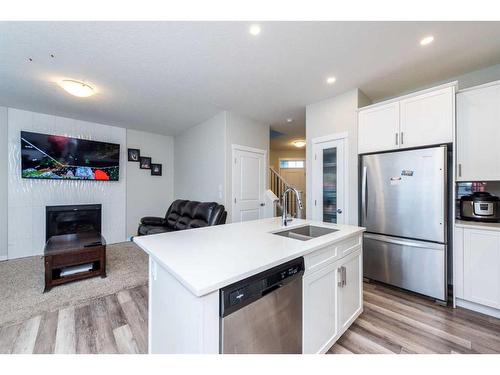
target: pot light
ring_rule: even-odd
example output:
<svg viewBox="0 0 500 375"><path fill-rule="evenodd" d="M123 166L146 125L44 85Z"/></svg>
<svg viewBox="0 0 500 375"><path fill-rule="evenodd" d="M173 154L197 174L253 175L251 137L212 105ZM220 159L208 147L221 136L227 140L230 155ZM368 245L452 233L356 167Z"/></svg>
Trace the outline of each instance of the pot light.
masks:
<svg viewBox="0 0 500 375"><path fill-rule="evenodd" d="M335 77L331 76L332 77L328 77L326 80L327 85L328 84L332 84L335 83L336 79Z"/></svg>
<svg viewBox="0 0 500 375"><path fill-rule="evenodd" d="M293 122L293 119L292 118L288 118L287 117L286 122L289 123Z"/></svg>
<svg viewBox="0 0 500 375"><path fill-rule="evenodd" d="M302 148L306 146L306 141L304 140L297 140L292 142L293 145L298 148Z"/></svg>
<svg viewBox="0 0 500 375"><path fill-rule="evenodd" d="M420 44L420 45L425 46L430 44L434 41L434 37L431 35L429 36L427 36L421 39Z"/></svg>
<svg viewBox="0 0 500 375"><path fill-rule="evenodd" d="M79 97L88 97L94 95L95 93L94 89L89 85L83 82L78 81L74 80L63 80L58 83L65 91L72 95Z"/></svg>
<svg viewBox="0 0 500 375"><path fill-rule="evenodd" d="M256 24L252 25L251 25L249 29L249 33L254 36L260 35L261 29L260 25Z"/></svg>

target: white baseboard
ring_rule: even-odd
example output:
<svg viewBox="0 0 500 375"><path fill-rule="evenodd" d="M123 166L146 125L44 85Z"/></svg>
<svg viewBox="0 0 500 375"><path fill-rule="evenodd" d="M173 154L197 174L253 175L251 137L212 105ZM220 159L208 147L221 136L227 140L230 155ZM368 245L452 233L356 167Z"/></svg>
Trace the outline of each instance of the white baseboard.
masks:
<svg viewBox="0 0 500 375"><path fill-rule="evenodd" d="M484 314L495 317L496 318L500 318L500 310L498 309L486 306L472 302L464 300L457 298L456 301L456 305L464 308Z"/></svg>
<svg viewBox="0 0 500 375"><path fill-rule="evenodd" d="M4 261L7 260L7 256L6 255L4 256L0 256L0 261Z"/></svg>

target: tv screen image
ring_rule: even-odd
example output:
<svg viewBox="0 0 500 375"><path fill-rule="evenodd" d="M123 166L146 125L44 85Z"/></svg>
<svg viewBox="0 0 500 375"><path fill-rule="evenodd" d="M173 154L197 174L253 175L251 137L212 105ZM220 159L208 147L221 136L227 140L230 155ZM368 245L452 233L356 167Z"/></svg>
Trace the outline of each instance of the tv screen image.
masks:
<svg viewBox="0 0 500 375"><path fill-rule="evenodd" d="M50 135L21 131L21 165L23 178L50 179L119 181L119 174L120 144L93 141L62 136Z"/></svg>

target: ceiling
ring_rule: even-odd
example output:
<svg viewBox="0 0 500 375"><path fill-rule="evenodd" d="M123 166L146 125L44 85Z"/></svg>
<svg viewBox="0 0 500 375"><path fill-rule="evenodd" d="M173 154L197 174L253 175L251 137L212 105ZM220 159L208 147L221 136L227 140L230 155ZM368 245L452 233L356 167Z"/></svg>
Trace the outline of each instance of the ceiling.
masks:
<svg viewBox="0 0 500 375"><path fill-rule="evenodd" d="M262 22L260 36L249 35L249 22L0 22L0 104L107 124L172 135L207 119L222 110L231 110L271 125L273 129L286 135L272 139L272 148L287 148L291 139L305 137L305 106L358 87L371 99L376 100L474 70L500 63L500 22ZM96 87L97 95L83 99L69 96L54 83L63 78L82 80ZM421 48L418 40L429 34L435 35L435 43ZM333 85L326 84L325 79L332 74L338 79ZM287 123L285 118L292 118L293 122Z"/></svg>

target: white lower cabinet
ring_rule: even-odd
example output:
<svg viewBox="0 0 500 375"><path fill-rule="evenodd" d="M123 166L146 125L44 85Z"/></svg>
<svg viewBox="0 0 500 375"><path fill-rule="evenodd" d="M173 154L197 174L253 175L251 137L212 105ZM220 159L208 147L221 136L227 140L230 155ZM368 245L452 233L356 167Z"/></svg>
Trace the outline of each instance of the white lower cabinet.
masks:
<svg viewBox="0 0 500 375"><path fill-rule="evenodd" d="M495 308L500 308L500 232L470 229L465 229L464 232L463 244L464 248L463 254L464 258L463 263L464 270L463 277L464 299L476 303Z"/></svg>
<svg viewBox="0 0 500 375"><path fill-rule="evenodd" d="M311 354L321 352L326 344L335 338L338 330L337 319L337 309L338 299L337 286L338 274L335 262L319 270L304 276L303 281L303 353Z"/></svg>
<svg viewBox="0 0 500 375"><path fill-rule="evenodd" d="M361 249L340 260L340 275L343 275L343 282L340 283L338 291L338 322L339 329L342 333L346 330L357 316L358 316L362 309L362 264Z"/></svg>
<svg viewBox="0 0 500 375"><path fill-rule="evenodd" d="M357 249L339 260L325 264L321 268L305 273L303 280L303 353L309 354L326 352L362 311L362 250L359 246Z"/></svg>

